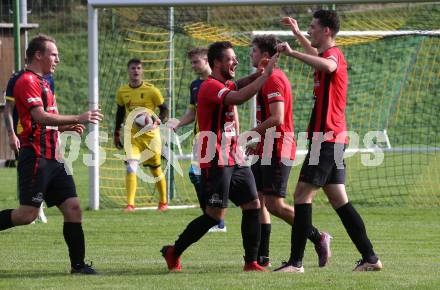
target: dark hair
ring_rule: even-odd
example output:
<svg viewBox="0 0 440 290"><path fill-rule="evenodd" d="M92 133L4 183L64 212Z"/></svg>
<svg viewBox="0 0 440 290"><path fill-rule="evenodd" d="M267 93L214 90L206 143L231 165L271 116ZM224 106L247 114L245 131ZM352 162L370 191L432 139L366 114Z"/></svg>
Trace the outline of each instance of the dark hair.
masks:
<svg viewBox="0 0 440 290"><path fill-rule="evenodd" d="M207 56L208 52L208 49L204 47L196 47L188 51L187 56L189 59L193 57L194 56Z"/></svg>
<svg viewBox="0 0 440 290"><path fill-rule="evenodd" d="M55 44L55 39L47 35L42 34L38 34L37 36L32 39L29 43L28 47L26 50L26 60L29 64L31 62L37 51L39 51L44 54L44 53L46 49L46 42L51 42Z"/></svg>
<svg viewBox="0 0 440 290"><path fill-rule="evenodd" d="M268 52L270 56L273 56L277 51L276 47L279 42L280 42L278 38L274 35L273 34L270 34L266 35L256 36L252 41L252 45L254 45L258 47L261 52L261 53Z"/></svg>
<svg viewBox="0 0 440 290"><path fill-rule="evenodd" d="M136 65L140 65L138 64L142 65L142 63L140 59L136 58L133 58L129 60L127 64L127 68L131 66L130 65L134 64Z"/></svg>
<svg viewBox="0 0 440 290"><path fill-rule="evenodd" d="M208 62L211 68L212 69L213 69L215 60L222 60L223 56L223 51L230 48L233 48L231 42L227 41L223 41L219 42L215 42L210 45L208 49Z"/></svg>
<svg viewBox="0 0 440 290"><path fill-rule="evenodd" d="M314 11L313 18L314 18L318 19L320 24L324 27L328 27L332 32L332 36L334 37L339 31L340 27L340 22L338 14L333 10L319 10L315 12Z"/></svg>

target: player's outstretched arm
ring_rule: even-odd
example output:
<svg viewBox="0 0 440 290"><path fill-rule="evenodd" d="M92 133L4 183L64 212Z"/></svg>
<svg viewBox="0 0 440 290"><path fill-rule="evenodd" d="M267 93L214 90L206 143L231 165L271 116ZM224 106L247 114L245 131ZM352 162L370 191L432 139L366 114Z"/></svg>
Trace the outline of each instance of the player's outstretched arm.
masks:
<svg viewBox="0 0 440 290"><path fill-rule="evenodd" d="M60 115L50 114L44 111L42 106L38 106L31 109L30 113L33 119L38 123L42 125L49 126L73 125L76 124L84 124L91 123L96 124L102 120L103 116L98 109L94 110L90 110L80 115Z"/></svg>
<svg viewBox="0 0 440 290"><path fill-rule="evenodd" d="M227 94L224 99L224 105L239 105L245 102L254 96L263 85L268 78L271 74L278 60L278 53L273 56L265 67L261 75L248 85L242 88L237 91L232 91Z"/></svg>
<svg viewBox="0 0 440 290"><path fill-rule="evenodd" d="M311 66L318 71L322 71L327 73L331 73L337 69L337 63L333 60L300 52L292 49L286 41L277 45L277 51L286 55L293 57Z"/></svg>
<svg viewBox="0 0 440 290"><path fill-rule="evenodd" d="M279 21L283 24L290 27L292 31L292 32L299 43L304 50L305 53L308 54L318 56L318 52L316 48L312 47L310 41L302 34L300 30L297 22L296 19L289 17L284 17Z"/></svg>
<svg viewBox="0 0 440 290"><path fill-rule="evenodd" d="M262 73L263 72L259 70L247 76L239 79L235 81L235 82L237 89L240 89L248 85L258 78Z"/></svg>
<svg viewBox="0 0 440 290"><path fill-rule="evenodd" d="M80 136L85 131L86 127L82 124L76 124L72 125L62 125L58 128L60 132L73 131L79 134Z"/></svg>
<svg viewBox="0 0 440 290"><path fill-rule="evenodd" d="M196 116L196 112L194 108L188 108L183 116L179 119L174 119L172 118L168 120L167 125L169 128L175 130L181 127L191 123L194 122Z"/></svg>

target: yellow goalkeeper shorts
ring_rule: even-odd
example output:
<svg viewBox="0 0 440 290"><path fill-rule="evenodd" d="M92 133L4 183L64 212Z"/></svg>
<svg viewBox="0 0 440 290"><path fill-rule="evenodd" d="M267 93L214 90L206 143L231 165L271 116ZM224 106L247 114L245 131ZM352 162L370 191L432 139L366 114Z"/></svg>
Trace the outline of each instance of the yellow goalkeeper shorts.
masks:
<svg viewBox="0 0 440 290"><path fill-rule="evenodd" d="M139 160L144 166L155 167L159 167L161 164L161 151L162 147L160 135L156 134L154 137L150 138L141 137L135 138L131 138L131 146L126 146L124 145L127 156L127 160Z"/></svg>

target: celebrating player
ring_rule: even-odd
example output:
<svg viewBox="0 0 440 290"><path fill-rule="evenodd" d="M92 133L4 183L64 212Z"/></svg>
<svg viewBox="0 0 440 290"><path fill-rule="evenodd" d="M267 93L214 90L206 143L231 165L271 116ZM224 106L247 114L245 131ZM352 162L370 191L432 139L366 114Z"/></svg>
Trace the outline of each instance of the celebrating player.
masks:
<svg viewBox="0 0 440 290"><path fill-rule="evenodd" d="M202 215L191 221L173 245L163 247L161 251L166 261L169 271L181 271L180 256L190 245L198 241L213 226L224 218L229 199L236 205L241 207L243 215L241 229L245 253L244 257L245 261L244 271L266 271L257 262L257 257L260 238L259 211L260 205L256 190L255 181L249 167L240 166L241 162L237 149L238 130L237 123L238 119L236 105L241 104L250 99L261 87L270 75L277 60L277 54L272 58L263 71L259 71L255 74L234 83L230 81L234 77L238 62L231 42L216 42L210 45L208 52L208 61L213 73L203 83L199 91L198 97L197 118L200 130L198 141L198 153L202 175L201 183L207 200L206 210Z"/></svg>
<svg viewBox="0 0 440 290"><path fill-rule="evenodd" d="M200 76L190 84L190 101L185 114L180 119L175 122L171 122L171 119L168 123L171 128L175 130L180 127L191 123L195 121L194 128L194 135L196 136L199 131L199 128L196 120L197 102L197 97L201 84L208 78L211 73L211 69L209 66L207 55L208 49L201 47L192 48L188 53L188 57L191 63L192 69ZM197 147L193 146L193 151L191 163L189 171L189 177L196 191L200 207L204 212L206 208L206 201L201 186L201 172L199 164L195 157L197 149ZM226 232L226 227L222 218L218 224L211 228L208 232Z"/></svg>
<svg viewBox="0 0 440 290"><path fill-rule="evenodd" d="M126 168L126 183L127 205L125 209L126 212L131 212L135 210L135 199L137 184L137 176L136 174L142 154L146 154L149 158L143 162L143 166L150 168L150 172L157 181L156 188L159 193L159 197L158 210L163 211L167 210L168 206L165 177L161 167L161 141L159 129L155 128L135 138L134 135L139 132L139 127L133 126L131 132L131 146L124 144L127 153ZM129 83L120 87L117 92L116 100L117 106L116 119L114 135L114 144L119 149L123 148L121 141L121 127L124 120L133 110L143 108L147 112L153 114L157 107L160 111L159 118L154 120L156 126L161 122L166 122L168 117L168 109L159 90L153 85L143 81L143 68L142 63L139 59L133 58L127 63Z"/></svg>
<svg viewBox="0 0 440 290"><path fill-rule="evenodd" d="M259 133L262 137L256 148L260 158L252 167L260 199L261 209L260 221L261 225L261 237L258 262L261 266L269 266L269 245L271 229L271 224L269 212L282 219L289 224L293 226L294 214L294 208L285 203L286 190L291 169L291 161L295 159L296 147L294 136L294 126L292 112L292 98L291 85L288 79L280 68L276 67L271 75L257 94L257 126L252 130ZM276 54L277 38L273 35L256 36L252 41L251 58L252 65L257 68L260 63ZM326 265L330 251L330 237L326 232L321 233L313 226L308 237L314 244L319 259L318 263L321 268ZM273 134L278 134L274 140L270 140Z"/></svg>
<svg viewBox="0 0 440 290"><path fill-rule="evenodd" d="M43 75L52 74L59 62L58 50L53 38L43 35L38 35L30 42L26 52L28 66L17 79L13 90L13 94L23 130L20 135L21 145L18 160L19 197L20 205L17 209L7 209L0 212L0 231L16 226L29 224L37 217L41 203L45 201L48 206L58 206L64 217L63 235L68 247L71 264L71 273L88 274L96 274L95 270L84 262L85 252L85 244L82 226L82 212L73 179L64 169L64 165L56 160L58 148L58 131L64 131L68 130L82 133L85 128L84 123L97 123L103 117L98 110L92 110L79 115L59 115L55 98L47 81L43 79Z"/></svg>
<svg viewBox="0 0 440 290"><path fill-rule="evenodd" d="M304 49L305 53L292 50L287 43L278 44L278 50L311 66L315 69L314 78L314 92L315 102L308 128L309 150L302 167L294 195L295 220L292 229L292 236L291 255L289 261L276 270L282 272L305 272L302 263L307 239L313 229L312 224L312 202L316 192L319 188L323 189L329 201L339 216L349 236L362 256L354 271L382 270L382 264L373 250L373 246L368 238L363 220L348 200L345 185L345 165L343 158L345 146L348 142L347 138L345 113L348 79L347 66L343 53L335 44L335 37L339 30L339 18L335 11L327 10L319 10L314 13L308 32L310 36L310 41L302 35L295 20L288 17L282 19L283 23L290 26L296 38Z"/></svg>

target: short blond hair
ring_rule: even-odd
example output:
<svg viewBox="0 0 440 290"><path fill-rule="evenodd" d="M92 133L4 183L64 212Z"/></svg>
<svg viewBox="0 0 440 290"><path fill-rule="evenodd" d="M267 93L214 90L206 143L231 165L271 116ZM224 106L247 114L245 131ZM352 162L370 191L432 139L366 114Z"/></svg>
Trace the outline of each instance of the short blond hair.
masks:
<svg viewBox="0 0 440 290"><path fill-rule="evenodd" d="M193 57L194 56L198 56L207 57L208 51L208 49L204 47L196 47L188 51L187 56L189 59Z"/></svg>

